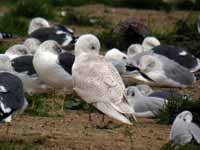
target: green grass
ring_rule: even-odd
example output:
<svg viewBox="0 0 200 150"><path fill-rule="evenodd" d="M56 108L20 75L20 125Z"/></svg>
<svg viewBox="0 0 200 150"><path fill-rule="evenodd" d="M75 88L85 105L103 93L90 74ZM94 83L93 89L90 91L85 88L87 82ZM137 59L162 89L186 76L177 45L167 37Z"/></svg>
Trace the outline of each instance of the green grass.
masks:
<svg viewBox="0 0 200 150"><path fill-rule="evenodd" d="M190 100L186 99L188 98L183 98L180 100L181 99L176 99L172 97L172 98L168 100L168 102L163 110L162 109L160 114L159 114L157 122L161 124L172 124L176 116L183 111L186 110L190 111L193 115L194 117L193 121L197 123L198 124L200 124L200 100L194 100L196 101Z"/></svg>
<svg viewBox="0 0 200 150"><path fill-rule="evenodd" d="M39 150L38 146L35 144L24 144L24 143L9 141L11 142L5 142L1 141L0 144L0 150L17 150L15 149L20 150Z"/></svg>
<svg viewBox="0 0 200 150"><path fill-rule="evenodd" d="M11 14L6 14L8 15L2 16L0 18L0 31L6 32L14 34L23 36L27 35L29 20L23 17L15 16Z"/></svg>
<svg viewBox="0 0 200 150"><path fill-rule="evenodd" d="M162 146L161 150L199 150L200 149L200 145L194 144L193 143L184 145L174 145L170 142L168 143L163 146Z"/></svg>
<svg viewBox="0 0 200 150"><path fill-rule="evenodd" d="M46 0L18 0L15 7L14 8L13 13L12 11L13 15L26 17L28 18L32 18L40 16L40 17L49 18L47 19L53 18L54 12L54 11L53 7L46 2Z"/></svg>
<svg viewBox="0 0 200 150"><path fill-rule="evenodd" d="M106 20L102 17L97 16L93 16L90 14L76 10L72 8L68 8L70 7L64 9L62 10L66 12L66 16L64 18L63 16L63 21L61 21L65 24L69 24L68 25L74 24L80 26L96 26L106 28L110 27L111 23Z"/></svg>
<svg viewBox="0 0 200 150"><path fill-rule="evenodd" d="M51 102L52 96L47 94L37 94L30 96L27 95L26 97L28 101L29 104L27 109L26 109L25 113L31 116L49 117L53 117L51 116L52 108L52 104ZM82 110L88 112L92 112L96 111L94 108L86 104L86 103L72 95L67 97L66 98L64 104L64 111L71 110ZM56 96L55 99L56 100L55 109L56 112L59 112L61 109L61 101L63 97L64 96ZM60 114L58 113L54 116L59 118Z"/></svg>

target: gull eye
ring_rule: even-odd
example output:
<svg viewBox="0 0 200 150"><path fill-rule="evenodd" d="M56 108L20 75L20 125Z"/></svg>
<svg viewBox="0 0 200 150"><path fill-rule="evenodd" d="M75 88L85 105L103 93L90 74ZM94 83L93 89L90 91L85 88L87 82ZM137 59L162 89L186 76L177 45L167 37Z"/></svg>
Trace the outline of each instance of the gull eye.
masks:
<svg viewBox="0 0 200 150"><path fill-rule="evenodd" d="M121 58L124 60L128 59L124 56Z"/></svg>
<svg viewBox="0 0 200 150"><path fill-rule="evenodd" d="M95 46L92 46L91 49L94 50L95 50Z"/></svg>
<svg viewBox="0 0 200 150"><path fill-rule="evenodd" d="M135 92L134 92L130 95L134 97L135 96Z"/></svg>
<svg viewBox="0 0 200 150"><path fill-rule="evenodd" d="M61 53L62 51L62 49L60 47L56 46L55 45L54 49L57 53Z"/></svg>

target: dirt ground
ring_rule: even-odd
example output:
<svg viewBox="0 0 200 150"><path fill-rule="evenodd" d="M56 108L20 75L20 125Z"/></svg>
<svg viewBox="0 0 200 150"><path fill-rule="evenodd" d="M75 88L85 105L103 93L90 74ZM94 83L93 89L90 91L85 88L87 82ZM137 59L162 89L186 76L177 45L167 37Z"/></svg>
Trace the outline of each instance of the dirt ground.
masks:
<svg viewBox="0 0 200 150"><path fill-rule="evenodd" d="M43 150L103 150L159 150L162 145L168 142L170 127L165 125L160 125L156 124L153 120L149 119L138 119L138 122L133 124L132 126L128 125L122 124L105 116L104 122L102 122L102 115L97 113L92 113L92 121L89 121L88 113L80 111L69 111L65 113L64 117L59 118L49 117L33 117L24 115L16 116L13 121L8 131L8 136L6 130L6 125L0 125L0 142L7 142L11 141L16 144L32 144L38 147L39 149Z"/></svg>

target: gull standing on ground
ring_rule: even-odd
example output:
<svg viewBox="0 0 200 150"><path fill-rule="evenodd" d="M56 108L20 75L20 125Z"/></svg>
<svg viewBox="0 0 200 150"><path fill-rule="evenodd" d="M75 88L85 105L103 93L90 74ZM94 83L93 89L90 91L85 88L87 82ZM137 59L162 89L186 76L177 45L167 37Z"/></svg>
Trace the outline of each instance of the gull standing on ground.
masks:
<svg viewBox="0 0 200 150"><path fill-rule="evenodd" d="M193 116L191 112L187 111L184 111L177 115L177 116L173 123L172 128L171 126L170 136L170 140L175 144L179 144L183 145L189 143L193 140L195 140L199 145L200 143L200 129L196 124L192 122L193 118Z"/></svg>
<svg viewBox="0 0 200 150"><path fill-rule="evenodd" d="M83 100L92 105L105 114L122 122L127 124L131 124L128 118L122 114L131 114L134 118L134 110L127 101L126 92L125 86L118 72L114 66L110 62L106 61L103 56L99 55L100 47L100 43L98 39L94 35L90 34L86 34L79 37L75 45L75 60L74 64L72 68L72 74L74 82L74 89L76 92Z"/></svg>
<svg viewBox="0 0 200 150"><path fill-rule="evenodd" d="M43 42L39 47L36 52L33 59L33 64L37 73L42 80L44 82L57 90L63 90L65 94L71 94L73 91L73 82L71 72L72 66L74 62L75 56L67 52L63 53L61 48L56 41L50 40ZM52 104L54 108L55 101L54 99L52 103ZM63 111L64 100L62 103L62 109Z"/></svg>

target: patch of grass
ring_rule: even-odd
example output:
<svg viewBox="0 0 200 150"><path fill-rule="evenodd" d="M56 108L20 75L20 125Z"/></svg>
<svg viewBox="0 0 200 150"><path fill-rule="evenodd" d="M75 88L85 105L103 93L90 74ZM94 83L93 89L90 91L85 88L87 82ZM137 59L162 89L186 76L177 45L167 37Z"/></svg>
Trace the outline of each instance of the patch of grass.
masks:
<svg viewBox="0 0 200 150"><path fill-rule="evenodd" d="M168 100L168 102L163 110L161 110L160 114L159 114L157 122L161 124L172 124L176 116L183 111L186 110L190 111L193 115L194 116L194 120L192 120L198 124L200 124L200 101L198 100L194 101L187 99L189 98L185 98L179 99L172 98Z"/></svg>
<svg viewBox="0 0 200 150"><path fill-rule="evenodd" d="M18 0L14 9L12 12L13 15L27 17L27 18L31 18L38 17L38 16L43 17L49 19L49 18L53 18L54 13L54 9L49 4L47 0Z"/></svg>
<svg viewBox="0 0 200 150"><path fill-rule="evenodd" d="M0 31L14 34L18 35L22 35L23 36L27 35L29 20L26 19L26 18L14 16L11 14L7 14L7 15L0 17Z"/></svg>
<svg viewBox="0 0 200 150"><path fill-rule="evenodd" d="M18 143L14 142L10 141L11 142L2 142L1 140L0 145L0 150L17 150L15 149L20 150L39 150L39 148L34 144L35 145L31 144Z"/></svg>
<svg viewBox="0 0 200 150"><path fill-rule="evenodd" d="M104 28L108 28L111 24L102 17L97 16L93 16L87 13L83 12L81 12L72 8L67 8L64 10L62 10L66 12L66 14L63 19L63 23L65 24L69 24L69 25L73 24L81 26L99 26Z"/></svg>
<svg viewBox="0 0 200 150"><path fill-rule="evenodd" d="M181 145L174 145L170 142L168 143L163 146L162 146L161 150L199 150L200 149L200 145L197 145L196 143L196 145L192 143L191 144Z"/></svg>
<svg viewBox="0 0 200 150"><path fill-rule="evenodd" d="M32 116L37 116L48 117L49 115L48 113L50 109L50 104L49 106L47 99L48 101L49 97L47 94L36 94L38 95L28 96L28 95L26 96L29 104L27 111L26 109L26 113L27 113Z"/></svg>
<svg viewBox="0 0 200 150"><path fill-rule="evenodd" d="M9 48L5 46L0 46L0 53L3 53Z"/></svg>

